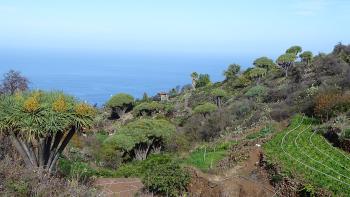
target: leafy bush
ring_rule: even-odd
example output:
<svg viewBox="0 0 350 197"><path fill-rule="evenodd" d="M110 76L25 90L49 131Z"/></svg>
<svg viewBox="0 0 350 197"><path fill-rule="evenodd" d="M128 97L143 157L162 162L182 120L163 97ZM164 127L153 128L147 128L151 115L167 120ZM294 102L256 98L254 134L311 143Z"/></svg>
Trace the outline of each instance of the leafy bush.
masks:
<svg viewBox="0 0 350 197"><path fill-rule="evenodd" d="M61 159L59 162L59 172L65 176L71 179L78 180L81 182L85 183L88 182L91 177L98 174L98 172L87 164L83 162L75 162L65 159Z"/></svg>
<svg viewBox="0 0 350 197"><path fill-rule="evenodd" d="M199 74L198 79L196 83L196 88L204 87L211 84L210 76L207 74Z"/></svg>
<svg viewBox="0 0 350 197"><path fill-rule="evenodd" d="M166 163L158 164L153 163L152 165L149 165L142 180L145 186L148 190L153 192L157 194L160 194L168 196L178 196L182 194L182 193L186 191L186 187L190 180L189 174L184 171L180 166L178 162L174 161L167 161Z"/></svg>
<svg viewBox="0 0 350 197"><path fill-rule="evenodd" d="M255 86L249 89L245 94L246 96L251 97L262 97L266 95L267 91L266 87L264 86L258 85L256 86Z"/></svg>
<svg viewBox="0 0 350 197"><path fill-rule="evenodd" d="M166 155L151 155L148 159L141 161L137 161L131 162L120 167L114 174L114 176L121 177L141 177L144 184L149 190L155 193L163 195L176 196L180 195L184 191L186 187L189 182L190 178L189 174L181 168L178 162L173 159L170 155Z"/></svg>

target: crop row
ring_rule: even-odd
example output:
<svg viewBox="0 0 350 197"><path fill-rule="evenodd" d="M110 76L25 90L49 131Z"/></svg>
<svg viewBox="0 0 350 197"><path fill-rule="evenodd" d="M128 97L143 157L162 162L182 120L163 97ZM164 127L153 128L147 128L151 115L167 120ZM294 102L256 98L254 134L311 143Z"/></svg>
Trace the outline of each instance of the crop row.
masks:
<svg viewBox="0 0 350 197"><path fill-rule="evenodd" d="M304 117L298 116L293 119L291 126L286 130L278 134L270 141L264 145L264 150L269 160L275 163L280 164L287 174L291 176L296 176L304 180L304 181L317 187L322 187L334 192L336 195L350 195L350 157L345 152L333 147L321 136L312 132L312 121Z"/></svg>

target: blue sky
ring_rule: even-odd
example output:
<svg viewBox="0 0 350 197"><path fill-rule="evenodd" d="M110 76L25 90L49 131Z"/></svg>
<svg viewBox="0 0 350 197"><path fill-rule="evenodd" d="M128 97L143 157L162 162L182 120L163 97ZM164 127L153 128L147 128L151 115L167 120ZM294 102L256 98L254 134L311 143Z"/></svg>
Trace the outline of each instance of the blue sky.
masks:
<svg viewBox="0 0 350 197"><path fill-rule="evenodd" d="M125 1L113 0L96 1L90 0L31 1L19 0L0 0L0 50L10 50L15 51L24 50L80 52L99 53L151 53L170 54L177 53L214 55L219 54L228 55L232 54L239 55L255 54L260 55L278 55L291 45L298 44L309 50L329 52L337 42L349 43L350 36L350 0L285 0L281 1L263 0L247 0L243 1L225 0L176 0L171 1L157 0L129 0Z"/></svg>

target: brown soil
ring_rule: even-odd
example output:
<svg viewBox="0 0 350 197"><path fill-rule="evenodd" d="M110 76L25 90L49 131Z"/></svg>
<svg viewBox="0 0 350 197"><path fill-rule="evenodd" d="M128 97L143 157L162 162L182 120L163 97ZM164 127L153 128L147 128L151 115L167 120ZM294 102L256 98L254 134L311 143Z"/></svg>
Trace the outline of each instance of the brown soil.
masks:
<svg viewBox="0 0 350 197"><path fill-rule="evenodd" d="M260 147L251 147L251 150L249 150L249 155L248 159L240 163L234 167L226 171L219 175L206 174L196 170L192 170L192 179L189 189L191 196L206 197L268 197L275 196L274 188L270 185L265 171L260 168L258 164L259 162L261 150Z"/></svg>
<svg viewBox="0 0 350 197"><path fill-rule="evenodd" d="M134 178L99 178L95 181L94 185L102 190L102 192L101 196L112 197L133 197L137 194L140 194L142 191L143 185L140 179Z"/></svg>

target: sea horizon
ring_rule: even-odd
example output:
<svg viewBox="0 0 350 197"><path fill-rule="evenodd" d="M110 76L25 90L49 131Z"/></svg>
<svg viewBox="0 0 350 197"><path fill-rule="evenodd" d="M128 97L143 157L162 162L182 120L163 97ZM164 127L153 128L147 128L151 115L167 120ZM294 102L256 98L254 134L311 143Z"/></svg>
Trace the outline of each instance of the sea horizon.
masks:
<svg viewBox="0 0 350 197"><path fill-rule="evenodd" d="M230 57L227 55L186 55L182 54L172 55L148 55L143 54L129 55L109 55L91 56L82 54L38 53L17 53L3 53L0 57L0 75L2 75L11 69L19 71L30 80L29 88L34 89L51 90L64 91L80 100L101 106L113 95L117 93L127 93L137 98L141 98L145 91L149 96L153 96L160 92L166 92L177 86L183 86L191 83L190 74L195 71L199 73L205 73L210 75L212 82L220 81L224 79L223 72L230 63L239 63L244 69L252 65L253 57L234 55Z"/></svg>

